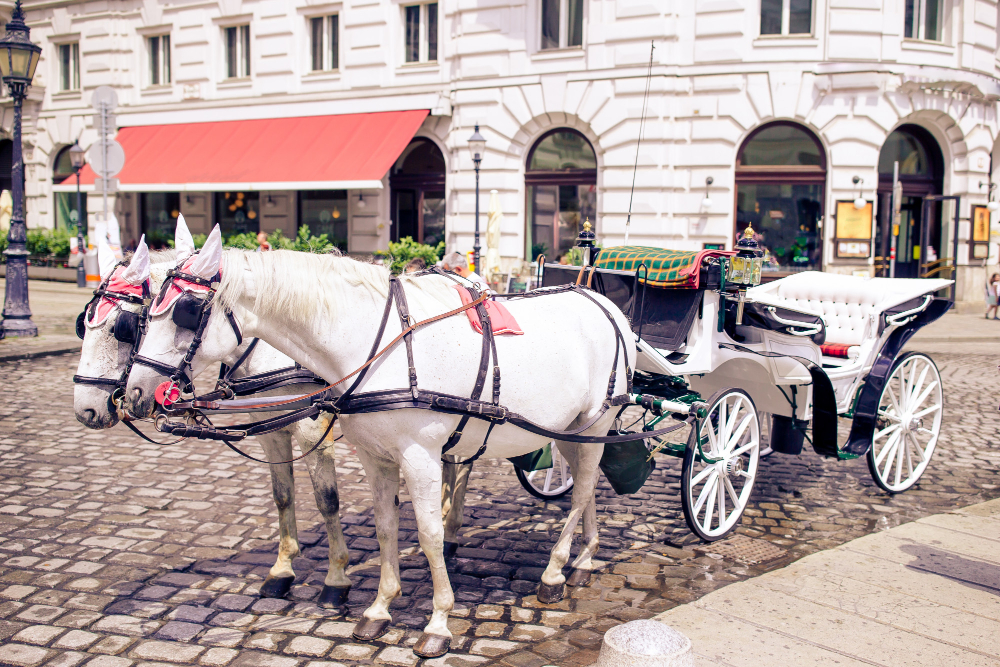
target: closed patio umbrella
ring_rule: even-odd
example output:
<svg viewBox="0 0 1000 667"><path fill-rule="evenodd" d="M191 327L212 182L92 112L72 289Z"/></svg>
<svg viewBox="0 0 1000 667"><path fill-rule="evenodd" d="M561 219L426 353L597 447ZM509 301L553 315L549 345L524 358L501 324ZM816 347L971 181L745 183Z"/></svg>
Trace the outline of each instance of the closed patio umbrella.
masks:
<svg viewBox="0 0 1000 667"><path fill-rule="evenodd" d="M491 190L488 212L488 220L486 236L487 251L483 263L483 277L489 282L495 275L500 273L500 252L499 248L501 224L503 219L503 215L497 190Z"/></svg>

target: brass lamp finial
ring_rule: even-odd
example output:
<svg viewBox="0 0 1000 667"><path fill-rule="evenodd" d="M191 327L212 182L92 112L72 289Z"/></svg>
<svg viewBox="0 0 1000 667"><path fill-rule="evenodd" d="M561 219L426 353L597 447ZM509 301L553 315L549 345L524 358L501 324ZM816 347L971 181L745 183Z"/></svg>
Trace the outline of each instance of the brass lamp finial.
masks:
<svg viewBox="0 0 1000 667"><path fill-rule="evenodd" d="M590 222L589 221L589 216L585 221L583 228L585 232L589 232L592 230L592 226Z"/></svg>
<svg viewBox="0 0 1000 667"><path fill-rule="evenodd" d="M743 234L743 238L748 239L752 239L755 233L752 227L752 223L748 223L748 225Z"/></svg>

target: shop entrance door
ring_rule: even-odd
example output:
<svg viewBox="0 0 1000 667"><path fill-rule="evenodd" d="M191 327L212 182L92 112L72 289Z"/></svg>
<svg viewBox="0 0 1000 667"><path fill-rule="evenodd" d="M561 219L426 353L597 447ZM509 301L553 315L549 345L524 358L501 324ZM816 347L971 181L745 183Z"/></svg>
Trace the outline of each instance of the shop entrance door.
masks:
<svg viewBox="0 0 1000 667"><path fill-rule="evenodd" d="M920 247L924 197L903 195L902 199L899 234L897 239L894 277L899 278L919 278L921 252ZM879 191L879 206L877 216L875 247L876 251L876 275L886 277L890 276L892 222L892 193Z"/></svg>
<svg viewBox="0 0 1000 667"><path fill-rule="evenodd" d="M932 278L955 279L957 259L960 203L960 195L930 195L923 199L921 217L927 223L920 225L919 248L919 278ZM942 210L944 203L949 201L953 202L954 216L949 225L942 220ZM950 297L954 302L956 295L956 286L953 282L950 288Z"/></svg>

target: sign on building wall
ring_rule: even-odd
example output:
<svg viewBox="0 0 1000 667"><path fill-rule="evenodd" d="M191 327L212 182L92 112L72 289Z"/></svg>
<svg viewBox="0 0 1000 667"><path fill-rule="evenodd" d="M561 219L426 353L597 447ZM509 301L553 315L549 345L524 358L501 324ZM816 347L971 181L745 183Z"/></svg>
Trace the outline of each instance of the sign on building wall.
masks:
<svg viewBox="0 0 1000 667"><path fill-rule="evenodd" d="M872 236L873 203L868 201L862 209L857 209L854 205L854 200L837 201L836 212L836 223L835 250L837 258L866 258L870 255Z"/></svg>
<svg viewBox="0 0 1000 667"><path fill-rule="evenodd" d="M972 208L972 233L970 241L970 259L987 259L989 254L990 224L990 210L985 206L974 205Z"/></svg>

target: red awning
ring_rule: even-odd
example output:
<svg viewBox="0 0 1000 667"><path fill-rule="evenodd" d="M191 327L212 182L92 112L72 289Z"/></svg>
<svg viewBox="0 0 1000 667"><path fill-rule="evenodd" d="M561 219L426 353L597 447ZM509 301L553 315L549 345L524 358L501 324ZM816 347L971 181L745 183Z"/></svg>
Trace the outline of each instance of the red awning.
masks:
<svg viewBox="0 0 1000 667"><path fill-rule="evenodd" d="M179 124L122 128L115 139L124 147L125 165L117 177L122 191L191 191L379 188L382 179L407 145L429 112L425 110L412 110L323 116ZM81 184L93 185L95 175L88 164L81 173Z"/></svg>

